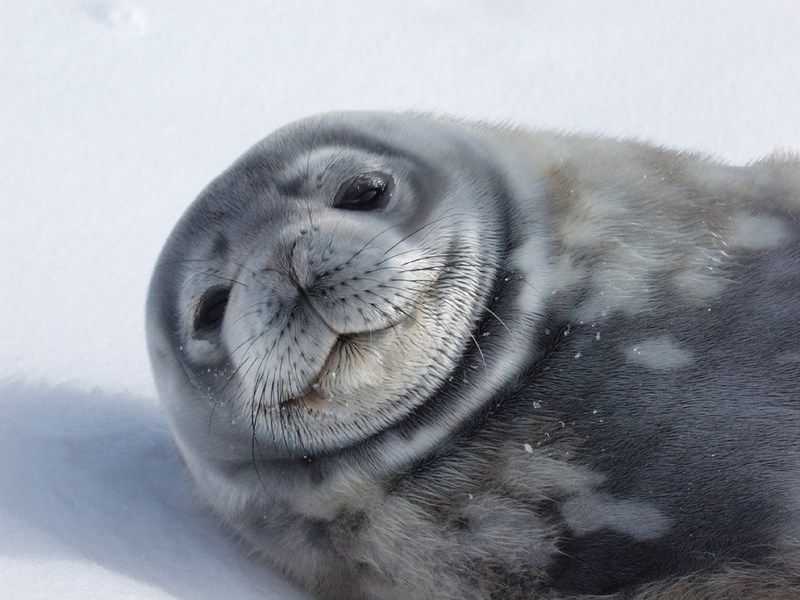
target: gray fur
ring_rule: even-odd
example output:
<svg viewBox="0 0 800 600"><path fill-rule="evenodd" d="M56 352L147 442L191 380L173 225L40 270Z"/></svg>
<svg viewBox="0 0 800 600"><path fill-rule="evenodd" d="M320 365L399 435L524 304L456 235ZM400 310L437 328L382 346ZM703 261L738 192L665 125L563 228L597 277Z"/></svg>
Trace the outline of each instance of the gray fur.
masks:
<svg viewBox="0 0 800 600"><path fill-rule="evenodd" d="M177 224L156 267L148 302L148 338L156 380L174 435L201 496L256 553L295 582L323 598L384 599L591 598L732 598L769 588L773 598L789 598L800 589L800 371L800 165L791 157L777 157L742 168L632 142L539 133L410 115L343 112L290 124L256 145L208 187ZM335 208L335 199L354 177L378 169L393 176L395 187L386 207L366 211ZM198 329L198 312L215 289L229 295L220 324Z"/></svg>

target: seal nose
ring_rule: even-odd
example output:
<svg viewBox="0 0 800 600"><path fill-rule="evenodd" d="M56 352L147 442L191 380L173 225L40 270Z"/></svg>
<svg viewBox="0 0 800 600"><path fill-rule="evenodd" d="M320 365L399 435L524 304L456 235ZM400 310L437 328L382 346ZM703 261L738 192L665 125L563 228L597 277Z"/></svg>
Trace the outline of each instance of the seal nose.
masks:
<svg viewBox="0 0 800 600"><path fill-rule="evenodd" d="M355 294L347 294L348 290L352 292L352 282L358 281L358 261L353 261L353 253L344 248L329 234L322 233L317 229L302 229L291 243L289 254L289 277L297 295L297 301L311 309L332 332L339 336L348 333L337 320L331 318L332 306L345 310L354 310L345 306L349 300L357 299Z"/></svg>
<svg viewBox="0 0 800 600"><path fill-rule="evenodd" d="M318 230L301 229L298 234L291 243L289 254L289 276L298 293L305 300L309 300L312 296L323 295L329 291L321 281L331 270L330 261L334 253L333 241L329 240L327 244L314 239Z"/></svg>

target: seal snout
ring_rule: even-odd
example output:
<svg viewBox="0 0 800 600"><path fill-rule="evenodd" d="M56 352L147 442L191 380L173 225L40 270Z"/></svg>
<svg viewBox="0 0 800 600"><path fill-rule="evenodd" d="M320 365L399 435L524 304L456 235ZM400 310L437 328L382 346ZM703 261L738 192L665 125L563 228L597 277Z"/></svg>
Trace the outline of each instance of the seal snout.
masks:
<svg viewBox="0 0 800 600"><path fill-rule="evenodd" d="M242 384L254 390L260 405L274 409L300 408L348 411L351 401L379 385L395 375L398 357L416 350L412 330L430 326L428 313L434 288L443 269L419 246L395 229L363 217L331 220L316 217L314 226L289 225L267 246L255 246L242 271L243 284L227 295L207 291L200 302L198 322L201 332L221 329L218 337L205 336L210 343L219 339L231 360L231 370L247 382ZM224 324L219 315L225 311Z"/></svg>

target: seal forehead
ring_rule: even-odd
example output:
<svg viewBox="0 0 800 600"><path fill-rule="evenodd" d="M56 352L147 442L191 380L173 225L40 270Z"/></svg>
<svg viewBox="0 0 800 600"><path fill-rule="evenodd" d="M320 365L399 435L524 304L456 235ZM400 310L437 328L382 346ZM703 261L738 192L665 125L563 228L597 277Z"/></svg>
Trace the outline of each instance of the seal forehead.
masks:
<svg viewBox="0 0 800 600"><path fill-rule="evenodd" d="M334 113L309 118L278 130L253 147L244 157L250 154L259 154L279 165L292 161L299 155L305 156L307 149L330 148L337 150L356 150L387 158L399 157L408 160L416 160L448 149L452 152L452 139L458 130L449 128L439 122L399 115L394 120L378 113Z"/></svg>
<svg viewBox="0 0 800 600"><path fill-rule="evenodd" d="M431 121L430 127L422 127L412 119L409 126L416 129L412 136L405 128L386 122L377 115L363 114L345 114L311 119L294 124L276 132L257 144L207 187L176 228L173 237L191 238L203 235L208 228L224 228L240 239L249 239L251 230L289 215L307 216L314 206L332 206L339 190L356 176L370 170L386 171L397 179L398 193L409 191L415 199L415 203L398 203L387 212L387 218L412 222L424 221L441 202L438 198L445 194L458 172L474 170L469 150L457 137L450 139L452 132ZM465 193L460 200L465 203L477 201Z"/></svg>

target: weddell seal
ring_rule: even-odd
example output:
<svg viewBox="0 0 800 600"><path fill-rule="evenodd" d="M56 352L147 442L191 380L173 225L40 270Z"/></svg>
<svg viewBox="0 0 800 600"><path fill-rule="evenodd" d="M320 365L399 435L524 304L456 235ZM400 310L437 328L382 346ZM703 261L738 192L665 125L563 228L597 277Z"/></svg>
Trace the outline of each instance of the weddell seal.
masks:
<svg viewBox="0 0 800 600"><path fill-rule="evenodd" d="M255 553L314 595L330 599L562 599L603 595L607 598L800 598L800 162L779 156L741 168L630 141L550 134L406 114L344 113L312 118L284 127L255 146L205 189L173 230L155 269L147 306L149 347L159 392L181 453L203 499Z"/></svg>

